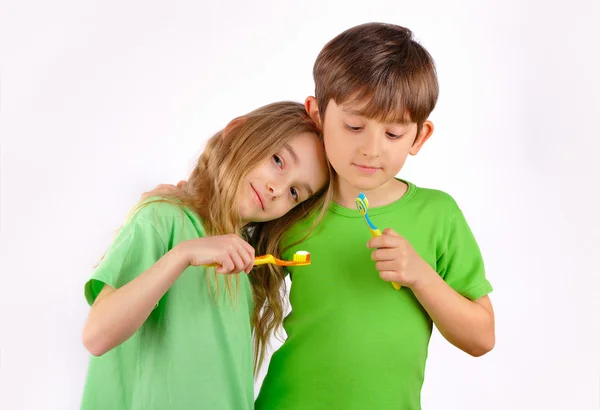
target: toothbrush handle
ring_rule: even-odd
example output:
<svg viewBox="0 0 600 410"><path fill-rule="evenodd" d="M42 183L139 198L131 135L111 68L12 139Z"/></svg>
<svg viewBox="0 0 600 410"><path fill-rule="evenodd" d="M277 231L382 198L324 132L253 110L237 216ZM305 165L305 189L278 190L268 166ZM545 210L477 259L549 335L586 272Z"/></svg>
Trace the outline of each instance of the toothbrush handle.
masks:
<svg viewBox="0 0 600 410"><path fill-rule="evenodd" d="M263 256L259 256L255 257L254 264L254 266L262 265L270 263L275 263L275 261L269 256L271 255L265 255ZM214 264L210 264L202 265L205 267L217 267L220 265L216 263L212 263Z"/></svg>
<svg viewBox="0 0 600 410"><path fill-rule="evenodd" d="M270 258L266 255L264 256L259 256L255 257L254 266L257 266L267 264L272 262L271 258Z"/></svg>
<svg viewBox="0 0 600 410"><path fill-rule="evenodd" d="M373 229L369 227L373 237L380 236L381 236L381 231L378 229ZM391 282L392 285L395 290L397 290L401 289L401 285L395 282Z"/></svg>

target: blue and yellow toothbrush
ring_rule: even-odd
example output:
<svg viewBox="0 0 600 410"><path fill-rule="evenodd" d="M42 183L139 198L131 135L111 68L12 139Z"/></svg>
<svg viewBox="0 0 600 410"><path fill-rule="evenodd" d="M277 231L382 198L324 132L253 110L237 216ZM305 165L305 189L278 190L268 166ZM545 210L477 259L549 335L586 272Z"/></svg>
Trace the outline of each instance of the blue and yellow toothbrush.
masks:
<svg viewBox="0 0 600 410"><path fill-rule="evenodd" d="M361 192L357 197L355 201L356 202L356 206L358 210L362 215L373 237L381 236L381 232L371 221L368 215L368 200L366 196ZM391 282L394 289L398 290L402 287L397 283Z"/></svg>

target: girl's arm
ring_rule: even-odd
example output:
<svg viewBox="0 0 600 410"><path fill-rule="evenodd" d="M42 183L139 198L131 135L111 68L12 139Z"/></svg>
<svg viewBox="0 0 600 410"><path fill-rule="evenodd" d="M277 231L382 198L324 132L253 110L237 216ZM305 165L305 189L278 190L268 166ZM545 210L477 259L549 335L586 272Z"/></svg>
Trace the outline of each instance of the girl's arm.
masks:
<svg viewBox="0 0 600 410"><path fill-rule="evenodd" d="M95 356L100 356L127 340L141 327L161 298L189 265L181 249L174 248L147 270L130 282L118 289L105 285L94 302L83 330L83 342L88 351Z"/></svg>
<svg viewBox="0 0 600 410"><path fill-rule="evenodd" d="M95 356L100 356L127 340L141 327L161 298L188 266L201 266L215 263L219 265L215 271L222 274L237 273L243 271L247 273L252 269L254 262L254 250L247 242L235 235L221 235L223 236L205 237L181 242L148 269L125 285L117 289L106 284L94 302L83 330L83 342L88 351Z"/></svg>

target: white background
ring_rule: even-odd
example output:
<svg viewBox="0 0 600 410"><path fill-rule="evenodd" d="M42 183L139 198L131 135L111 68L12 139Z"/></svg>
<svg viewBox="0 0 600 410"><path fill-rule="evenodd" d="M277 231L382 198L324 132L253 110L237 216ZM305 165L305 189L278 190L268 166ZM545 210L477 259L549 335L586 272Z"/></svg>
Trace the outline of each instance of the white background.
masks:
<svg viewBox="0 0 600 410"><path fill-rule="evenodd" d="M152 1L32 1L0 0L0 273L0 409L77 409L89 358L79 338L88 311L82 286L138 196L159 183L175 182L186 177L205 140L234 117L266 103L284 99L302 100L313 92L312 65L321 47L338 33L354 25L374 20L409 26L436 60L442 92L432 119L437 126L433 137L400 174L418 185L446 190L458 200L479 240L495 292L491 295L497 314L497 346L490 354L476 360L452 347L434 331L423 391L423 409L557 409L596 410L600 408L598 291L599 203L599 166L594 161L599 151L600 85L599 28L599 1L558 2L513 0L480 2L466 0L417 2L365 1L244 2Z"/></svg>

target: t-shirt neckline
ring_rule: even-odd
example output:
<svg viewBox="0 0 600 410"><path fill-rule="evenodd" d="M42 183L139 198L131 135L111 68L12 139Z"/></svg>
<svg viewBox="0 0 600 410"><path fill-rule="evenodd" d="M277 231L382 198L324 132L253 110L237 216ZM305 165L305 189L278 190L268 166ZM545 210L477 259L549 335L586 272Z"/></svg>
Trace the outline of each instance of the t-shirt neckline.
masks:
<svg viewBox="0 0 600 410"><path fill-rule="evenodd" d="M414 195L417 189L416 185L408 181L396 177L396 179L407 184L408 188L402 197L392 203L378 207L369 207L368 212L369 216L374 215L372 216L383 214L394 211L406 204ZM362 218L361 213L355 208L346 208L333 201L330 206L330 210L335 213L347 217Z"/></svg>

